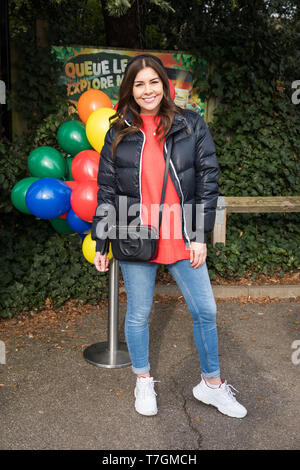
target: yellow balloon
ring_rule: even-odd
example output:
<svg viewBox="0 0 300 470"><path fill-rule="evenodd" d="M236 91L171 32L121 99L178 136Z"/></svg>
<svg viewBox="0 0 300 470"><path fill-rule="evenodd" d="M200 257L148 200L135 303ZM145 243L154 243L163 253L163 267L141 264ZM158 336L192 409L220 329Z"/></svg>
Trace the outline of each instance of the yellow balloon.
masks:
<svg viewBox="0 0 300 470"><path fill-rule="evenodd" d="M117 113L115 110L110 108L101 108L94 111L89 117L86 124L86 134L89 142L96 151L100 153L104 143L105 136L110 127L110 123L109 118Z"/></svg>
<svg viewBox="0 0 300 470"><path fill-rule="evenodd" d="M83 241L82 246L82 251L84 256L87 261L93 264L94 259L96 251L96 241L92 240L91 236L91 232L87 234ZM111 260L113 256L111 248L111 244L109 248L108 258Z"/></svg>

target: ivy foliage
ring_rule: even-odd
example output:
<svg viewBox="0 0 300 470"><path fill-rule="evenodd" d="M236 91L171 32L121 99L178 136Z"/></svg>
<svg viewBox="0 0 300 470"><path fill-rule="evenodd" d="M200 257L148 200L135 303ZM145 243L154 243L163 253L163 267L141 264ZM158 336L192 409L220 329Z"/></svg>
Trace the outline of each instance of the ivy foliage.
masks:
<svg viewBox="0 0 300 470"><path fill-rule="evenodd" d="M299 269L300 261L300 253L298 248L300 240L300 231L299 218L297 214L279 214L227 214L226 246L218 242L215 247L208 243L207 264L211 279L215 280L219 276L226 279L237 280L244 277L254 281L258 279L261 273L267 276L277 276L281 277L286 273L294 273Z"/></svg>
<svg viewBox="0 0 300 470"><path fill-rule="evenodd" d="M59 81L59 64L56 58L48 48L41 48L37 46L34 35L29 31L26 41L22 47L22 54L18 50L18 79L14 84L13 92L10 97L10 106L20 113L25 121L26 121L30 131L34 131L48 115L57 112L63 101L65 101L65 87Z"/></svg>
<svg viewBox="0 0 300 470"><path fill-rule="evenodd" d="M225 92L223 102L216 109L213 122L210 127L213 134L221 167L220 187L223 194L230 196L278 196L297 195L300 191L300 181L299 176L300 164L299 160L300 142L300 117L299 112L291 102L284 99L280 92L281 86L274 83L266 84L264 80L258 79L257 75L245 80L247 88L243 91L237 87ZM223 81L230 80L234 83L234 78L229 78L228 74L224 74ZM231 103L229 113L227 107Z"/></svg>
<svg viewBox="0 0 300 470"><path fill-rule="evenodd" d="M106 298L108 290L107 274L101 275L96 271L93 265L84 259L81 248L82 241L77 234L71 235L62 235L55 232L47 221L42 221L27 215L13 218L6 216L1 219L0 247L2 266L0 277L0 317L11 317L20 311L38 308L44 305L46 298L50 299L53 307L59 307L69 299L75 299L80 302L85 303L95 304L100 300Z"/></svg>

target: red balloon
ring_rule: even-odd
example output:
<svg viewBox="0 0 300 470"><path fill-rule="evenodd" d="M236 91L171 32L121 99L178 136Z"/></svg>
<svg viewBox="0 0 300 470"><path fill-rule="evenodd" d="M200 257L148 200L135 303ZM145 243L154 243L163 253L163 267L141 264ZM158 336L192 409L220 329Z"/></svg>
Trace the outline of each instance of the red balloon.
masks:
<svg viewBox="0 0 300 470"><path fill-rule="evenodd" d="M113 109L117 110L118 106L118 101L113 107Z"/></svg>
<svg viewBox="0 0 300 470"><path fill-rule="evenodd" d="M67 217L68 212L66 212L66 213L61 215L60 217L59 215L59 218L66 219Z"/></svg>
<svg viewBox="0 0 300 470"><path fill-rule="evenodd" d="M80 182L90 180L96 180L98 172L99 164L100 154L94 150L85 150L78 153L73 159L71 165L71 173L74 179L75 180Z"/></svg>
<svg viewBox="0 0 300 470"><path fill-rule="evenodd" d="M173 101L175 97L175 88L171 80L172 79L167 79L169 80L170 94Z"/></svg>
<svg viewBox="0 0 300 470"><path fill-rule="evenodd" d="M71 198L71 206L76 215L80 218L88 222L92 222L93 217L95 213L97 205L97 198L98 186L96 181L88 181L79 182L76 188L72 191Z"/></svg>
<svg viewBox="0 0 300 470"><path fill-rule="evenodd" d="M70 180L71 181L63 181L70 187L71 187L72 190L76 188L78 184L78 181L74 181Z"/></svg>

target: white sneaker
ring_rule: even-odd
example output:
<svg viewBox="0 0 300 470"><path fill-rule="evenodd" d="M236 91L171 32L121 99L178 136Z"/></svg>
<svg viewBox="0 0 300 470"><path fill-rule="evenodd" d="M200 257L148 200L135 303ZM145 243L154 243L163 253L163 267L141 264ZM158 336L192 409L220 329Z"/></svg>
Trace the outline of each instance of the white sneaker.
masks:
<svg viewBox="0 0 300 470"><path fill-rule="evenodd" d="M147 416L156 415L158 410L157 411L156 395L157 395L154 389L154 382L153 377L137 377L136 386L134 391L134 395L136 399L135 402L135 408L138 413L142 414Z"/></svg>
<svg viewBox="0 0 300 470"><path fill-rule="evenodd" d="M247 412L246 408L237 401L231 388L237 391L232 385L230 385L223 381L218 388L213 388L208 385L202 377L202 381L198 385L193 388L193 394L195 398L204 403L212 405L216 407L222 413L231 417L242 418L246 416Z"/></svg>

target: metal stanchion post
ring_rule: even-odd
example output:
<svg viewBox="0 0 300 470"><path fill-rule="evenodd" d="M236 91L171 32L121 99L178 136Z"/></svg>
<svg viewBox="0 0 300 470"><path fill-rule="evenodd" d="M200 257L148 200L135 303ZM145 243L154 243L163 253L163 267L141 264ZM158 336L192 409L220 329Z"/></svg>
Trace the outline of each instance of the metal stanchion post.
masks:
<svg viewBox="0 0 300 470"><path fill-rule="evenodd" d="M87 362L100 367L109 368L120 368L130 366L131 362L126 343L118 341L118 335L119 298L119 260L112 259L110 263L109 274L109 293L108 316L108 342L97 343L93 344L84 350L83 355Z"/></svg>

